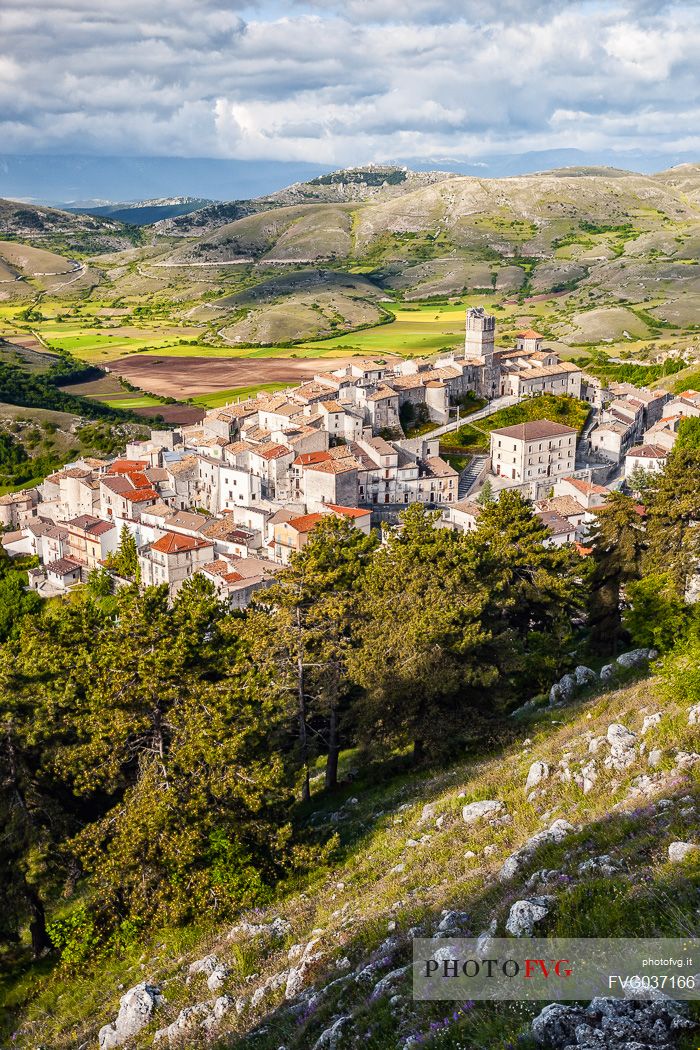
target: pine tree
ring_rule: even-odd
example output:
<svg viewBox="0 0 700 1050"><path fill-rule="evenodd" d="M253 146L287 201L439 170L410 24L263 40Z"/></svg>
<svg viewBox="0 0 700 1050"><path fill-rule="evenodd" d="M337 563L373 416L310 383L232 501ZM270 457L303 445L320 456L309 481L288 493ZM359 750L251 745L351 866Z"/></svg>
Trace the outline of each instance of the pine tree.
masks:
<svg viewBox="0 0 700 1050"><path fill-rule="evenodd" d="M488 596L474 571L467 546L462 535L435 527L436 514L427 513L420 504L414 504L401 513L401 529L392 531L368 568L358 608L355 632L359 647L350 654L351 674L365 692L357 706L358 730L365 740L391 748L412 743L416 762L451 749L470 732L469 711L484 705L483 689L493 681L494 669L481 658L486 639L481 620Z"/></svg>
<svg viewBox="0 0 700 1050"><path fill-rule="evenodd" d="M592 647L600 653L615 654L624 636L622 621L621 599L625 585L638 578L646 540L640 509L633 499L618 492L612 492L607 498L605 504L596 510L596 521L591 534L592 559L591 594L589 610L589 623Z"/></svg>
<svg viewBox="0 0 700 1050"><path fill-rule="evenodd" d="M494 502L495 496L494 498L493 485L489 478L487 476L481 489L476 498L476 503L482 507Z"/></svg>
<svg viewBox="0 0 700 1050"><path fill-rule="evenodd" d="M690 579L696 574L700 551L700 529L696 526L700 518L700 449L676 447L668 458L664 471L654 475L647 490L647 525L648 551L644 561L644 568L647 573L669 572L679 595L684 595Z"/></svg>
<svg viewBox="0 0 700 1050"><path fill-rule="evenodd" d="M332 787L336 785L343 708L351 687L348 677L348 663L352 642L352 629L358 593L364 571L376 547L377 539L365 535L345 520L328 514L315 528L302 550L293 555L290 564L277 578L275 585L260 593L248 618L247 635L257 663L266 678L270 695L276 696L296 723L297 751L302 780L301 791L303 800L310 798L310 771L313 754L318 748L327 751L325 786Z"/></svg>
<svg viewBox="0 0 700 1050"><path fill-rule="evenodd" d="M135 540L125 523L121 529L119 545L115 553L109 555L105 561L106 566L123 578L137 582L139 577L138 554Z"/></svg>
<svg viewBox="0 0 700 1050"><path fill-rule="evenodd" d="M530 504L516 491L504 491L497 502L486 504L478 520L476 531L467 537L478 577L487 589L489 599L484 619L492 638L492 661L501 673L500 685L503 699L519 699L545 686L559 670L571 646L573 621L585 608L586 595L585 568L580 557L572 548L552 545L547 527L534 513Z"/></svg>

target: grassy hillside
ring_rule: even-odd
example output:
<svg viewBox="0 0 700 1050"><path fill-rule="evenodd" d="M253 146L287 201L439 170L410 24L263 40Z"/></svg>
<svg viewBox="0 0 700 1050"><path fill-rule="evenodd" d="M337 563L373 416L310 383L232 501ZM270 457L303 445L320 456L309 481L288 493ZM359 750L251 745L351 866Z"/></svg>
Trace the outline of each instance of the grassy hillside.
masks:
<svg viewBox="0 0 700 1050"><path fill-rule="evenodd" d="M486 1047L490 1050L535 1046L525 1036L538 1004L481 1004L454 1012L457 1004L412 1002L410 986L410 936L442 928L475 935L491 925L502 936L511 903L539 892L555 898L536 933L558 936L697 936L698 866L669 864L667 850L671 841L691 839L697 830L698 767L680 767L677 754L700 751L700 726L690 725L687 706L669 698L658 679L643 677L606 692L592 689L567 706L522 715L488 745L489 754L419 778L387 767L347 785L331 797L315 793L306 813L310 825L338 832L340 847L332 864L301 885L287 887L268 908L246 917L263 930L257 937L213 929L164 930L120 959L69 975L43 968L13 974L5 985L7 1025L16 1031L13 1045L66 1048L94 1039L98 1028L115 1016L121 989L145 980L163 986L167 1001L134 1046L150 1046L154 1031L174 1021L184 1007L211 998L203 976L187 977L190 963L212 953L231 970L219 989L237 1003L213 1029L223 1046L308 1050L341 1016L347 1018L336 1046L381 1050L408 1045L448 1048ZM530 856L512 879L497 878L504 861L553 820L566 820L574 827L559 845L545 846ZM618 722L637 735L632 760L623 770L606 768L608 726ZM468 827L461 816L464 805L483 798L503 802L505 819ZM314 957L305 973L300 994L285 1002L286 973L309 943ZM533 792L524 787L531 763L546 762L550 773ZM188 1048L206 1043L195 1013L181 1035ZM280 915L291 926L279 939L264 935L265 924ZM597 777L585 795L579 786L580 770L594 760ZM697 1047L696 1034L678 1042L684 1050ZM355 755L343 756L346 774L354 768ZM659 711L661 717L644 730L644 719ZM650 768L648 754L659 749L658 764Z"/></svg>
<svg viewBox="0 0 700 1050"><path fill-rule="evenodd" d="M262 345L274 357L295 344L304 356L322 356L332 347L356 353L429 353L460 341L458 315L468 305L481 302L498 315L500 345L508 345L518 328L536 327L565 356L602 349L616 357L653 363L674 355L691 367L700 357L700 171L692 165L651 176L604 169L565 170L498 180L409 172L391 168L338 172L257 200L217 204L137 230L111 221L6 202L0 216L0 334L35 333L90 360L106 362L145 348L181 355L185 343L217 350L217 356ZM49 267L29 258L32 249L54 253ZM21 249L28 260L23 271L16 260Z"/></svg>

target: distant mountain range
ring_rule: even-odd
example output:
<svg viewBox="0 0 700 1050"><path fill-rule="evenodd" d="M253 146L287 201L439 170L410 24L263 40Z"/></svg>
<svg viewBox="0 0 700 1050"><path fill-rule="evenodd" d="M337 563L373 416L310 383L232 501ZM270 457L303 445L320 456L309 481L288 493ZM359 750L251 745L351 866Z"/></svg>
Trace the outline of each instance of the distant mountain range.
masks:
<svg viewBox="0 0 700 1050"><path fill-rule="evenodd" d="M76 214L85 214L112 219L132 225L148 225L169 218L186 215L203 208L218 203L209 199L190 197L176 197L174 198L159 198L142 201L113 203L101 201L74 202L64 207L66 211Z"/></svg>
<svg viewBox="0 0 700 1050"><path fill-rule="evenodd" d="M265 196L292 184L312 180L328 171L328 164L276 161L165 157L141 157L70 155L0 155L0 197L75 209L83 202L93 202L96 207L175 198L222 201L243 200ZM399 163L417 171L446 170L455 174L492 178L528 174L553 168L603 166L648 173L697 159L686 152L673 155L637 151L615 152L595 152L572 149L559 149L518 154L488 156L468 161L447 156L402 158Z"/></svg>

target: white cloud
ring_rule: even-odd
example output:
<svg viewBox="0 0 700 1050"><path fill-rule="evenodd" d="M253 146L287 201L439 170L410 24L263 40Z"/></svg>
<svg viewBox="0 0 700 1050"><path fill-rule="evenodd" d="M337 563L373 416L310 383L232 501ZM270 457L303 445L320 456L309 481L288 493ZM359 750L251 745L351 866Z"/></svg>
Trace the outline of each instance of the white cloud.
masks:
<svg viewBox="0 0 700 1050"><path fill-rule="evenodd" d="M478 0L307 0L303 3L255 7L243 0L165 0L151 5L136 0L48 0L4 0L0 15L0 140L4 152L63 151L306 160L332 165L394 158L447 155L463 160L489 154L595 143L595 149L626 148L633 142L659 153L693 139L693 123L700 100L700 79L696 59L700 46L699 6L619 0L610 3L504 0L497 6Z"/></svg>

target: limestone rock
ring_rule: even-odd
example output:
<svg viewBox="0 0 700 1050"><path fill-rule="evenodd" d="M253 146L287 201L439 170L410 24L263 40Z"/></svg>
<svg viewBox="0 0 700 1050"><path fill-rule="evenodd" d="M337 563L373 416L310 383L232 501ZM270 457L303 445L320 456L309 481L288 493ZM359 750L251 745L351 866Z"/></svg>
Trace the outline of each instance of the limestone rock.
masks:
<svg viewBox="0 0 700 1050"><path fill-rule="evenodd" d="M574 675L576 682L579 687L584 687L598 681L598 675L590 668L584 665L580 665L575 668Z"/></svg>
<svg viewBox="0 0 700 1050"><path fill-rule="evenodd" d="M518 901L511 906L508 919L505 925L507 931L517 937L532 936L535 924L545 918L549 913L549 908L552 898L546 897L537 897Z"/></svg>
<svg viewBox="0 0 700 1050"><path fill-rule="evenodd" d="M637 668L645 665L657 655L655 650L645 648L641 648L624 653L617 657L617 663L622 667L626 669Z"/></svg>
<svg viewBox="0 0 700 1050"><path fill-rule="evenodd" d="M536 761L531 764L528 774L525 786L525 791L530 791L549 776L549 767L546 762Z"/></svg>
<svg viewBox="0 0 700 1050"><path fill-rule="evenodd" d="M248 941L258 937L265 937L271 939L282 939L290 933L292 928L288 921L278 916L269 923L256 924L245 921L231 928L226 938L238 942Z"/></svg>
<svg viewBox="0 0 700 1050"><path fill-rule="evenodd" d="M120 1046L136 1035L149 1023L156 1008L163 1001L159 987L144 982L128 990L120 1000L120 1007L115 1021L101 1028L98 1037L100 1050L111 1050L115 1047Z"/></svg>
<svg viewBox="0 0 700 1050"><path fill-rule="evenodd" d="M166 1027L156 1032L154 1038L154 1044L166 1040L170 1045L181 1043L189 1032L193 1029L201 1026L213 1016L213 1004L204 1002L182 1009L175 1021Z"/></svg>
<svg viewBox="0 0 700 1050"><path fill-rule="evenodd" d="M210 991L215 992L219 991L225 983L230 973L229 967L222 963L218 963L209 975L207 979L207 985Z"/></svg>
<svg viewBox="0 0 700 1050"><path fill-rule="evenodd" d="M613 723L607 728L607 739L610 746L610 755L605 760L605 765L609 768L620 770L627 768L635 760L636 754L635 749L636 735L620 723Z"/></svg>
<svg viewBox="0 0 700 1050"><path fill-rule="evenodd" d="M194 976L203 973L207 976L211 975L219 964L218 958L215 954L211 954L191 963L188 969L189 976Z"/></svg>
<svg viewBox="0 0 700 1050"><path fill-rule="evenodd" d="M607 664L602 667L600 673L600 678L601 682L608 683L615 677L616 669L615 664Z"/></svg>
<svg viewBox="0 0 700 1050"><path fill-rule="evenodd" d="M700 762L700 754L692 752L678 751L675 757L675 763L678 768L683 769L690 768Z"/></svg>
<svg viewBox="0 0 700 1050"><path fill-rule="evenodd" d="M340 1017L327 1029L320 1036L313 1046L313 1050L334 1050L338 1043L342 1028L352 1019L348 1014Z"/></svg>
<svg viewBox="0 0 700 1050"><path fill-rule="evenodd" d="M700 845L693 843L676 841L670 844L668 848L668 853L669 861L676 863L682 862L688 859L700 859Z"/></svg>
<svg viewBox="0 0 700 1050"><path fill-rule="evenodd" d="M505 808L501 802L494 800L483 800L481 801L473 802L465 806L462 811L462 817L464 822L469 825L473 824L494 816L502 812Z"/></svg>
<svg viewBox="0 0 700 1050"><path fill-rule="evenodd" d="M662 712L657 712L644 718L641 732L642 737L652 728L660 723L662 716Z"/></svg>
<svg viewBox="0 0 700 1050"><path fill-rule="evenodd" d="M677 1035L681 1030L695 1028L695 1023L687 1019L687 1006L664 997L651 1000L629 998L621 999L595 998L586 1009L577 1006L554 1003L548 1004L532 1022L531 1032L537 1044L556 1050L669 1050L676 1045Z"/></svg>
<svg viewBox="0 0 700 1050"><path fill-rule="evenodd" d="M700 724L700 704L697 704L690 708L688 715L688 725L696 725Z"/></svg>
<svg viewBox="0 0 700 1050"><path fill-rule="evenodd" d="M505 861L499 873L499 880L505 881L515 876L522 867L529 862L540 847L546 845L560 842L575 829L568 821L561 818L554 821L550 828L536 833L518 850Z"/></svg>
<svg viewBox="0 0 700 1050"><path fill-rule="evenodd" d="M647 759L648 764L651 768L655 768L659 766L662 760L663 756L663 751L660 749L654 749L649 752Z"/></svg>

